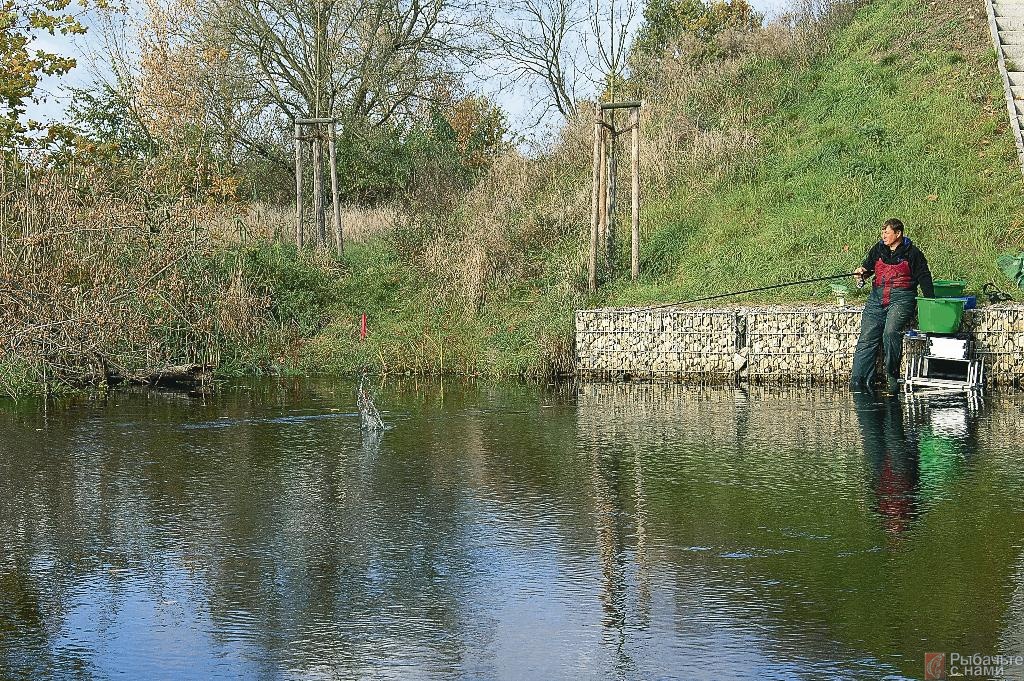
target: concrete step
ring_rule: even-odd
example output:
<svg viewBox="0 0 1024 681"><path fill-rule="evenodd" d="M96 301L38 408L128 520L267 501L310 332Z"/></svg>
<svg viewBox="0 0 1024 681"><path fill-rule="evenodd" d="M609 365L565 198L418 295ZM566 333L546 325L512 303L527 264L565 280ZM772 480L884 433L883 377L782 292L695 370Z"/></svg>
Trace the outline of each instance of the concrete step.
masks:
<svg viewBox="0 0 1024 681"><path fill-rule="evenodd" d="M999 34L1001 44L1006 45L1024 45L1024 30L1014 30L1012 31L1000 31Z"/></svg>
<svg viewBox="0 0 1024 681"><path fill-rule="evenodd" d="M994 11L996 17L1006 17L1015 18L1024 17L1024 3L1018 3L1000 2L998 3L993 3Z"/></svg>
<svg viewBox="0 0 1024 681"><path fill-rule="evenodd" d="M1000 31L1013 31L1024 30L1024 17L1009 17L1005 18L996 18L997 29Z"/></svg>
<svg viewBox="0 0 1024 681"><path fill-rule="evenodd" d="M1014 63L1007 66L1008 70L1024 70L1024 45L1003 45L1003 54L1005 59Z"/></svg>
<svg viewBox="0 0 1024 681"><path fill-rule="evenodd" d="M1003 95L1008 99L1010 120L1017 123L1013 128L1022 171L1024 171L1024 142L1021 137L1021 132L1024 128L1024 0L987 0L995 16L995 24L998 35L993 38L1003 58L1002 69L1009 86Z"/></svg>

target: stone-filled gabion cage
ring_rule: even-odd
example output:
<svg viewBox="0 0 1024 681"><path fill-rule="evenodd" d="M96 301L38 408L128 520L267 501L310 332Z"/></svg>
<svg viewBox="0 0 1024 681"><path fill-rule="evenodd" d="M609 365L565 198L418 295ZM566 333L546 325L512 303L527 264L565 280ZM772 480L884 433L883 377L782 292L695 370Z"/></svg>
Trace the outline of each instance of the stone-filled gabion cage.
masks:
<svg viewBox="0 0 1024 681"><path fill-rule="evenodd" d="M653 308L608 308L576 312L577 367L581 378L688 378L706 381L731 381L772 382L805 381L835 383L848 381L860 327L862 307L816 305L696 309L675 307ZM991 385L1019 385L1024 377L1024 304L1007 303L966 311L960 331L971 336L978 357L984 359L987 382ZM905 356L921 352L923 345L910 338L905 339Z"/></svg>
<svg viewBox="0 0 1024 681"><path fill-rule="evenodd" d="M734 375L734 355L741 340L740 320L734 310L685 310L677 308L645 309L609 309L577 311L576 327L577 367L580 374L590 376L624 374L640 378L666 376L716 377L720 379L732 379Z"/></svg>

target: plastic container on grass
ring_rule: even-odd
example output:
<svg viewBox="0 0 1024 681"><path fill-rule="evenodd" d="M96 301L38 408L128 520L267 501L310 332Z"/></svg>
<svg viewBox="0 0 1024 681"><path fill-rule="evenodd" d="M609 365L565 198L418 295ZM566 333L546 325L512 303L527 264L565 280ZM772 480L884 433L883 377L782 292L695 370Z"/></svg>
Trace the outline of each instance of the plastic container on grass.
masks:
<svg viewBox="0 0 1024 681"><path fill-rule="evenodd" d="M966 286L966 282L962 280L933 280L934 292L935 298L954 298L963 296Z"/></svg>
<svg viewBox="0 0 1024 681"><path fill-rule="evenodd" d="M918 329L924 332L946 334L952 334L958 331L964 310L965 300L957 298L929 298L917 297L918 319Z"/></svg>

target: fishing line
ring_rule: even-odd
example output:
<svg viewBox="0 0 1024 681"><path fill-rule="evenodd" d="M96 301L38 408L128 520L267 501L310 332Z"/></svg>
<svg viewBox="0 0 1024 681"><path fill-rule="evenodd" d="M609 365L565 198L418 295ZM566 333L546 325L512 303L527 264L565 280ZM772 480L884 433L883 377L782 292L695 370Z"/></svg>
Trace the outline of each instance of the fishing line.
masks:
<svg viewBox="0 0 1024 681"><path fill-rule="evenodd" d="M682 301L642 307L633 309L639 311L658 309L689 304L739 295L764 291L785 287L844 278L855 275L854 271L841 274L795 281L740 291L733 292L704 297Z"/></svg>

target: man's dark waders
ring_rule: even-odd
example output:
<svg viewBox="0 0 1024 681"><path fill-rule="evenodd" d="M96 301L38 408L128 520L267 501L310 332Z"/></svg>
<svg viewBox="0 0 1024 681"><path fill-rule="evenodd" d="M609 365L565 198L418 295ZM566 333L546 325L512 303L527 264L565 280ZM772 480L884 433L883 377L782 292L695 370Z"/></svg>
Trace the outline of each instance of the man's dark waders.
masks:
<svg viewBox="0 0 1024 681"><path fill-rule="evenodd" d="M869 296L863 312L860 336L855 350L851 380L852 385L871 385L875 377L876 357L879 344L884 347L885 369L890 390L896 387L891 383L899 378L903 344L903 331L916 312L916 292L912 290L875 286Z"/></svg>

